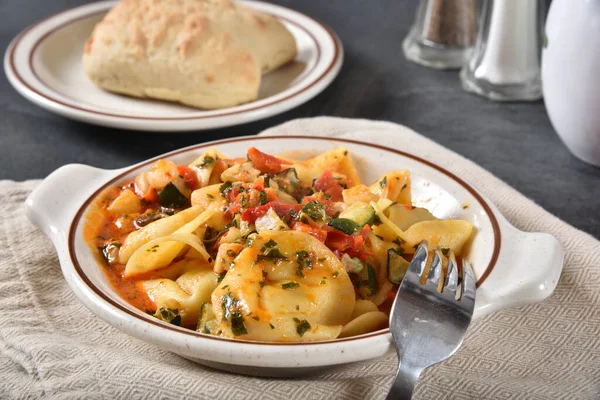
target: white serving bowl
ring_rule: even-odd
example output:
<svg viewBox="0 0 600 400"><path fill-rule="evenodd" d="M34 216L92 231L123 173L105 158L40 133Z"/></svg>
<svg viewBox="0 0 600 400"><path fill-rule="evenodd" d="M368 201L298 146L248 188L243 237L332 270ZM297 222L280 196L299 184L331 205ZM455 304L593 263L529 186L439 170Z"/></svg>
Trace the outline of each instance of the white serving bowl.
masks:
<svg viewBox="0 0 600 400"><path fill-rule="evenodd" d="M108 186L134 177L160 157L186 165L212 145L230 157L243 157L249 147L256 146L262 151L272 154L282 154L292 149L314 154L339 145L345 146L352 154L362 179L366 182L372 182L389 170L406 168L411 171L413 202L430 210L436 217L466 219L477 228L467 256L474 268L478 283L475 318L505 308L541 301L550 295L557 285L563 266L563 250L557 240L549 234L522 232L513 227L485 197L461 178L417 156L377 145L348 140L313 137L259 137L253 136L213 142L177 150L127 168L116 170L105 170L74 164L62 167L51 174L31 193L26 202L26 212L29 219L52 239L58 253L63 275L76 296L96 315L113 326L135 337L202 364L241 373L274 376L293 376L332 366L379 357L393 351L389 329L349 338L314 343L275 343L225 339L203 334L162 322L136 309L121 298L112 286L83 238L82 232L85 213L92 199Z"/></svg>

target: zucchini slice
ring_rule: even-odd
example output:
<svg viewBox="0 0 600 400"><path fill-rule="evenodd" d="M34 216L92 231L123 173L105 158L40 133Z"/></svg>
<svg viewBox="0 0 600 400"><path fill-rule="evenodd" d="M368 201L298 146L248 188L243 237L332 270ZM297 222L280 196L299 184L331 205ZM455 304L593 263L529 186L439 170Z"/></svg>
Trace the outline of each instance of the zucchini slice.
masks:
<svg viewBox="0 0 600 400"><path fill-rule="evenodd" d="M362 228L357 223L352 220L345 218L336 218L329 222L328 225L334 228L339 230L348 235L352 235L358 232Z"/></svg>
<svg viewBox="0 0 600 400"><path fill-rule="evenodd" d="M401 284L403 278L409 266L409 262L401 256L401 251L392 248L387 251L387 255L388 279L392 284Z"/></svg>
<svg viewBox="0 0 600 400"><path fill-rule="evenodd" d="M367 300L372 298L376 294L378 290L378 286L377 275L375 269L371 265L367 263L363 263L364 267L360 272L356 273L350 273L349 275L351 279L361 298Z"/></svg>
<svg viewBox="0 0 600 400"><path fill-rule="evenodd" d="M188 202L188 198L180 192L178 188L172 183L169 183L162 189L158 192L158 196L161 206L171 208L179 208L184 206Z"/></svg>
<svg viewBox="0 0 600 400"><path fill-rule="evenodd" d="M341 213L340 212L339 218L343 218L348 219L353 221L362 228L363 226L368 224L371 225L375 220L375 211L371 205L363 202L356 202L347 209Z"/></svg>
<svg viewBox="0 0 600 400"><path fill-rule="evenodd" d="M346 210L340 213L339 217L331 221L329 225L349 235L352 235L360 231L365 225L374 223L376 214L372 206L363 202L355 202Z"/></svg>

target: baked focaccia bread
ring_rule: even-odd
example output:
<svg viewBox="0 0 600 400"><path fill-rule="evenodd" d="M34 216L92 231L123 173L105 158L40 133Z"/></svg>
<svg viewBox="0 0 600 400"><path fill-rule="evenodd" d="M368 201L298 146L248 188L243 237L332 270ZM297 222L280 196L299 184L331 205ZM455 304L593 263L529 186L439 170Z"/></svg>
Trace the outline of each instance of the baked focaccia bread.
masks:
<svg viewBox="0 0 600 400"><path fill-rule="evenodd" d="M276 18L228 0L122 0L97 24L84 49L83 64L88 77L98 86L106 90L127 95L174 101L199 108L214 109L233 106L257 99L262 74L269 72L294 59L297 53L295 38Z"/></svg>

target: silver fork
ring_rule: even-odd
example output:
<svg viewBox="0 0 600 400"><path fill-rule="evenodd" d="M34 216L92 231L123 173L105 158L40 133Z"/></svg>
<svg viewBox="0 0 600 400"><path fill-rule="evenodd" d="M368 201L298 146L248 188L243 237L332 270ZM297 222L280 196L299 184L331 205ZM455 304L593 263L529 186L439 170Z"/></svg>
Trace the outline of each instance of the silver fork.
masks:
<svg viewBox="0 0 600 400"><path fill-rule="evenodd" d="M455 353L462 343L471 320L474 308L476 283L472 268L466 260L462 259L462 276L460 280L455 256L452 252L448 253L448 267L441 293L438 291L442 274L442 254L438 249L434 253L425 285L420 282L428 261L429 251L427 242L422 242L418 247L400 286L390 313L390 328L398 356L399 366L396 377L386 399L410 399L417 381L423 370L448 358Z"/></svg>

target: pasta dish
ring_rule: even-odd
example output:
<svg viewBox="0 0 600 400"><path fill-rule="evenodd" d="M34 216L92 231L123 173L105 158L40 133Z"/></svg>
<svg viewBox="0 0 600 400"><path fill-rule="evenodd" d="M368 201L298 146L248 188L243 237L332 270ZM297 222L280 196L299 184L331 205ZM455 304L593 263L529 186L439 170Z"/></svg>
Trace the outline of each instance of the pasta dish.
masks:
<svg viewBox="0 0 600 400"><path fill-rule="evenodd" d="M445 256L451 251L459 257L473 233L473 226L465 220L438 220L427 209L412 206L410 173L406 170L392 170L368 185L362 183L349 152L343 147L334 148L306 160L297 160L265 154L252 146L244 158L229 158L212 147L187 166L161 159L133 179L108 188L95 200L87 214L85 230L86 241L97 253L110 282L124 299L134 306L165 322L219 337L260 341L295 342L328 340L358 335L387 327L389 308L417 245L424 239Z"/></svg>

